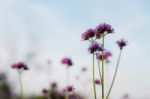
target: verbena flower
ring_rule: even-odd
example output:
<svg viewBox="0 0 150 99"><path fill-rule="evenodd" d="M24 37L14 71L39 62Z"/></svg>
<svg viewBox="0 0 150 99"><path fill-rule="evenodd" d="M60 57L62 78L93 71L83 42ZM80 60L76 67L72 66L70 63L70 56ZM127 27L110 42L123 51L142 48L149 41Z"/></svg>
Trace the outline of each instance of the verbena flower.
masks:
<svg viewBox="0 0 150 99"><path fill-rule="evenodd" d="M84 67L80 70L83 72L87 71L87 69L88 68Z"/></svg>
<svg viewBox="0 0 150 99"><path fill-rule="evenodd" d="M95 36L96 31L93 29L88 29L87 31L82 34L82 40L89 40L91 38Z"/></svg>
<svg viewBox="0 0 150 99"><path fill-rule="evenodd" d="M68 92L71 92L76 89L72 86L74 85L68 85L66 88L67 93Z"/></svg>
<svg viewBox="0 0 150 99"><path fill-rule="evenodd" d="M27 65L23 62L17 62L19 63L14 63L11 67L14 69L16 69L21 70L19 69L28 70L29 69Z"/></svg>
<svg viewBox="0 0 150 99"><path fill-rule="evenodd" d="M61 62L63 64L67 65L68 66L72 66L73 64L71 58L67 57L66 57L62 59Z"/></svg>
<svg viewBox="0 0 150 99"><path fill-rule="evenodd" d="M46 94L50 91L48 89L44 88L43 87L42 92L44 94Z"/></svg>
<svg viewBox="0 0 150 99"><path fill-rule="evenodd" d="M52 82L51 85L52 90L53 89L57 88L57 83L56 82Z"/></svg>
<svg viewBox="0 0 150 99"><path fill-rule="evenodd" d="M111 25L104 23L99 25L96 27L96 38L101 38L102 34L107 33L113 33L114 30Z"/></svg>
<svg viewBox="0 0 150 99"><path fill-rule="evenodd" d="M100 85L101 83L102 82L98 79L96 79L95 82L95 84Z"/></svg>
<svg viewBox="0 0 150 99"><path fill-rule="evenodd" d="M120 39L122 40L119 40L116 42L121 50L122 50L123 47L127 45L127 41L124 40L124 39Z"/></svg>
<svg viewBox="0 0 150 99"><path fill-rule="evenodd" d="M92 42L94 43L91 43L90 47L88 49L90 53L93 53L97 51L101 51L102 49L100 45L96 42Z"/></svg>
<svg viewBox="0 0 150 99"><path fill-rule="evenodd" d="M107 51L105 51L104 50L103 55L104 60L106 60L111 56L112 56L111 52ZM96 54L97 58L97 59L102 60L102 52L100 52Z"/></svg>

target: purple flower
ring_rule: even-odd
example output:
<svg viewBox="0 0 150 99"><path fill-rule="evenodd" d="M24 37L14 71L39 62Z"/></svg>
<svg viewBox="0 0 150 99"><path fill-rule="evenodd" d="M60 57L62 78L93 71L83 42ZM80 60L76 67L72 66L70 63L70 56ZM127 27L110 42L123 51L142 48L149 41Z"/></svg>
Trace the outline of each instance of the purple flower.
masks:
<svg viewBox="0 0 150 99"><path fill-rule="evenodd" d="M88 68L84 67L80 70L83 72L87 71L87 69Z"/></svg>
<svg viewBox="0 0 150 99"><path fill-rule="evenodd" d="M61 62L63 64L67 65L68 66L72 66L73 65L72 60L68 57L66 57L62 59Z"/></svg>
<svg viewBox="0 0 150 99"><path fill-rule="evenodd" d="M96 79L95 82L95 84L100 85L101 83L99 79Z"/></svg>
<svg viewBox="0 0 150 99"><path fill-rule="evenodd" d="M96 42L93 42L88 49L90 53L93 53L97 51L101 51L102 49L100 45Z"/></svg>
<svg viewBox="0 0 150 99"><path fill-rule="evenodd" d="M28 70L29 69L26 64L22 62L17 62L19 63L14 63L11 67L14 69L16 69L21 70L19 69Z"/></svg>
<svg viewBox="0 0 150 99"><path fill-rule="evenodd" d="M52 83L51 84L51 88L53 89L57 88L57 84L58 83L54 82Z"/></svg>
<svg viewBox="0 0 150 99"><path fill-rule="evenodd" d="M44 88L43 87L42 92L43 94L47 94L48 93L48 89Z"/></svg>
<svg viewBox="0 0 150 99"><path fill-rule="evenodd" d="M104 51L103 56L104 60L106 60L111 56L112 56L111 52L107 51ZM97 58L97 59L102 60L102 52L96 54Z"/></svg>
<svg viewBox="0 0 150 99"><path fill-rule="evenodd" d="M95 36L96 31L93 29L88 29L87 31L82 34L82 40L89 40L91 38Z"/></svg>
<svg viewBox="0 0 150 99"><path fill-rule="evenodd" d="M123 47L127 45L127 42L123 39L120 40L116 42L121 50L122 50Z"/></svg>
<svg viewBox="0 0 150 99"><path fill-rule="evenodd" d="M103 35L105 32L108 33L113 33L114 30L111 26L111 25L104 23L99 25L96 27L96 38L100 38L102 33Z"/></svg>
<svg viewBox="0 0 150 99"><path fill-rule="evenodd" d="M66 88L67 93L68 92L72 92L75 88L74 89L73 85L68 85Z"/></svg>

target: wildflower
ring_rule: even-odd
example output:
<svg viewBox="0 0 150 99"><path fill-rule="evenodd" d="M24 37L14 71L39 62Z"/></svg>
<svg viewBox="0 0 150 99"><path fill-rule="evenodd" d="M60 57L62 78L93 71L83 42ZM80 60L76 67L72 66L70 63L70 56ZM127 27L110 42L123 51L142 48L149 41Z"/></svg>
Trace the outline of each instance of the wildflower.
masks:
<svg viewBox="0 0 150 99"><path fill-rule="evenodd" d="M96 28L96 38L100 38L102 35L103 34L106 32L107 33L113 33L114 30L111 26L111 25L105 23L98 25Z"/></svg>
<svg viewBox="0 0 150 99"><path fill-rule="evenodd" d="M74 89L73 85L68 85L66 88L67 93L68 92L72 92L75 88Z"/></svg>
<svg viewBox="0 0 150 99"><path fill-rule="evenodd" d="M106 60L111 56L112 56L111 52L107 51L104 51L103 56L104 60ZM97 59L102 60L102 53L98 53L96 54L97 58Z"/></svg>
<svg viewBox="0 0 150 99"><path fill-rule="evenodd" d="M66 57L62 59L61 62L63 64L67 65L68 66L72 66L73 64L71 59L67 57Z"/></svg>
<svg viewBox="0 0 150 99"><path fill-rule="evenodd" d="M14 69L16 69L21 70L19 69L28 70L29 69L26 64L22 62L19 62L12 65L13 70Z"/></svg>
<svg viewBox="0 0 150 99"><path fill-rule="evenodd" d="M122 50L123 47L127 45L127 43L124 39L120 39L122 40L119 40L116 42L121 50Z"/></svg>
<svg viewBox="0 0 150 99"><path fill-rule="evenodd" d="M52 83L51 84L51 88L53 89L57 88L57 84L58 83L54 82Z"/></svg>
<svg viewBox="0 0 150 99"><path fill-rule="evenodd" d="M100 45L96 42L93 42L88 49L90 53L93 53L97 51L101 51L102 49Z"/></svg>
<svg viewBox="0 0 150 99"><path fill-rule="evenodd" d="M43 94L47 94L48 93L48 89L44 88L43 87L42 92Z"/></svg>
<svg viewBox="0 0 150 99"><path fill-rule="evenodd" d="M83 72L87 71L87 69L88 68L84 67L80 70Z"/></svg>
<svg viewBox="0 0 150 99"><path fill-rule="evenodd" d="M99 79L96 79L95 82L95 84L100 85L101 83Z"/></svg>
<svg viewBox="0 0 150 99"><path fill-rule="evenodd" d="M82 34L82 40L89 40L89 39L94 37L96 32L94 29L88 29L87 31Z"/></svg>

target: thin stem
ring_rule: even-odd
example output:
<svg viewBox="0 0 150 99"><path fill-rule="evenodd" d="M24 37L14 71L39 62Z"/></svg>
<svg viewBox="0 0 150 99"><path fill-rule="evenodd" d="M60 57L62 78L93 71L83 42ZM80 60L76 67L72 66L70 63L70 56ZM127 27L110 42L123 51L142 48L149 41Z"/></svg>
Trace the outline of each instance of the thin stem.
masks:
<svg viewBox="0 0 150 99"><path fill-rule="evenodd" d="M100 81L102 81L102 77L101 72L100 63L98 59L97 58L98 67L99 71Z"/></svg>
<svg viewBox="0 0 150 99"><path fill-rule="evenodd" d="M19 76L20 88L20 98L23 99L23 89L22 80L21 73L23 72L19 71Z"/></svg>
<svg viewBox="0 0 150 99"><path fill-rule="evenodd" d="M69 81L69 75L68 66L66 69L66 85L68 85ZM66 90L65 95L65 99L68 99L69 98L68 93Z"/></svg>
<svg viewBox="0 0 150 99"><path fill-rule="evenodd" d="M102 41L102 99L104 99L104 36L103 34Z"/></svg>
<svg viewBox="0 0 150 99"><path fill-rule="evenodd" d="M106 99L108 99L111 91L114 84L115 79L117 74L118 69L121 56L122 50L120 50L120 51L117 63L114 75L112 82L107 95Z"/></svg>
<svg viewBox="0 0 150 99"><path fill-rule="evenodd" d="M93 76L92 74L93 78L93 85L94 95L94 99L97 99L96 95L96 91L95 80L95 66L94 62L95 64L94 56L94 52L92 56L93 60L92 58L93 62L93 67L92 72Z"/></svg>

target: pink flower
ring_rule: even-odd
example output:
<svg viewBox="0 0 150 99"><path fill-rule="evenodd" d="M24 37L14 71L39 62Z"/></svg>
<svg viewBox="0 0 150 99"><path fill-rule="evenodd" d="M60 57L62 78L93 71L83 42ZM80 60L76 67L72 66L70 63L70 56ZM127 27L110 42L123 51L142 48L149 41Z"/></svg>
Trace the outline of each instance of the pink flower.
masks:
<svg viewBox="0 0 150 99"><path fill-rule="evenodd" d="M19 63L14 63L11 67L14 69L16 69L21 70L19 69L28 70L29 69L26 64L22 62L17 62Z"/></svg>
<svg viewBox="0 0 150 99"><path fill-rule="evenodd" d="M71 58L66 57L62 59L61 62L63 64L67 65L68 66L72 66L73 64Z"/></svg>
<svg viewBox="0 0 150 99"><path fill-rule="evenodd" d="M75 88L74 89L73 85L68 85L66 88L67 93L68 92L72 92Z"/></svg>
<svg viewBox="0 0 150 99"><path fill-rule="evenodd" d="M88 29L87 31L82 34L82 40L89 40L89 39L94 37L96 32L94 29Z"/></svg>

